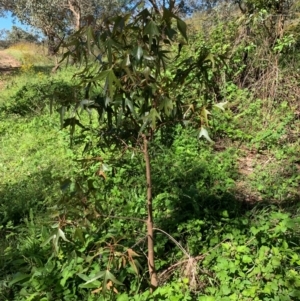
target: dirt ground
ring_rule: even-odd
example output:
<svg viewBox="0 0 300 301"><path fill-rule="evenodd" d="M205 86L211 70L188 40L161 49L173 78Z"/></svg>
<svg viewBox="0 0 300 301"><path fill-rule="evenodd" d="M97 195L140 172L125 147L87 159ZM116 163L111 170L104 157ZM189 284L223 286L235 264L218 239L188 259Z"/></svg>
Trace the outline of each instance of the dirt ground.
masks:
<svg viewBox="0 0 300 301"><path fill-rule="evenodd" d="M20 65L21 65L19 61L17 60L12 56L6 53L5 51L1 50L0 51L0 89L4 86L4 82L5 78L4 77L9 74L19 69Z"/></svg>
<svg viewBox="0 0 300 301"><path fill-rule="evenodd" d="M2 76L4 72L5 73L10 72L20 67L20 62L18 61L13 57L5 52L6 51L1 50L0 53L0 71Z"/></svg>

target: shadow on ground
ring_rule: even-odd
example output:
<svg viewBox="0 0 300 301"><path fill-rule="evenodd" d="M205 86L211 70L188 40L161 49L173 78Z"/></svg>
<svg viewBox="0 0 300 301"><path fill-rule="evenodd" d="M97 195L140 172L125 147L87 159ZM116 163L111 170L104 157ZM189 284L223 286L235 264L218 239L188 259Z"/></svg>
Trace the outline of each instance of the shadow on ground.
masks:
<svg viewBox="0 0 300 301"><path fill-rule="evenodd" d="M0 187L0 198L1 202L0 207L0 225L4 225L10 222L15 225L19 225L26 216L27 218L31 209L34 212L40 212L46 210L47 202L50 193L53 193L53 180L51 174L51 168L37 173L32 174L20 182L11 184L7 183Z"/></svg>

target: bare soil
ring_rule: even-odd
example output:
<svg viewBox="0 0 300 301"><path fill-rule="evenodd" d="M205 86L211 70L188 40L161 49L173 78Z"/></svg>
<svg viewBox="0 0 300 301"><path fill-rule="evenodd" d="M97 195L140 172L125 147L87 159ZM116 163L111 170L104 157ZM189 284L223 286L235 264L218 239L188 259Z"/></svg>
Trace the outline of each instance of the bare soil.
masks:
<svg viewBox="0 0 300 301"><path fill-rule="evenodd" d="M1 50L0 53L0 68L1 76L3 73L7 73L15 70L19 68L20 66L20 62L10 55L5 52L6 51Z"/></svg>
<svg viewBox="0 0 300 301"><path fill-rule="evenodd" d="M0 90L4 85L4 80L3 76L9 75L20 68L21 63L12 56L6 53L5 51L1 50L0 51Z"/></svg>

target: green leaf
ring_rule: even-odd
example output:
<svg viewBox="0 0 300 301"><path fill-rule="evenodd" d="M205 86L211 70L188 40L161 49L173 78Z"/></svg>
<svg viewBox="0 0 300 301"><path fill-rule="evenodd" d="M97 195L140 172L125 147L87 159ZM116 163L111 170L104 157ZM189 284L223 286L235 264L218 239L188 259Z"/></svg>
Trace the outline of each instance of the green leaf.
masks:
<svg viewBox="0 0 300 301"><path fill-rule="evenodd" d="M78 277L85 281L89 281L90 278L86 275L81 273L77 274Z"/></svg>
<svg viewBox="0 0 300 301"><path fill-rule="evenodd" d="M74 239L77 238L83 243L85 242L85 239L83 234L82 229L77 227L74 234Z"/></svg>
<svg viewBox="0 0 300 301"><path fill-rule="evenodd" d="M109 64L109 68L111 68L113 64L113 52L114 48L120 50L122 49L122 45L112 39L113 38L108 37L105 41L105 45L106 47L108 60Z"/></svg>
<svg viewBox="0 0 300 301"><path fill-rule="evenodd" d="M121 87L120 83L116 76L115 75L113 70L111 69L110 69L107 76L107 80L109 92L110 98L113 99L114 92L116 87Z"/></svg>
<svg viewBox="0 0 300 301"><path fill-rule="evenodd" d="M14 284L22 281L26 279L30 278L30 274L18 273L17 273L9 283L8 286L12 286Z"/></svg>
<svg viewBox="0 0 300 301"><path fill-rule="evenodd" d="M100 287L102 283L100 281L96 280L96 281L86 284L87 283L81 284L79 286L80 288L84 288L91 289L98 288Z"/></svg>
<svg viewBox="0 0 300 301"><path fill-rule="evenodd" d="M113 274L110 273L109 270L106 270L104 273L104 279L102 285L102 292L105 293L107 289L107 283L110 279L113 283L117 284L124 285L116 279Z"/></svg>
<svg viewBox="0 0 300 301"><path fill-rule="evenodd" d="M223 285L220 287L220 291L221 291L224 296L225 294L225 296L230 294L231 292L231 290L228 285Z"/></svg>
<svg viewBox="0 0 300 301"><path fill-rule="evenodd" d="M88 82L98 82L107 78L108 74L110 71L110 69L108 70L103 71L92 78L90 79L85 80Z"/></svg>
<svg viewBox="0 0 300 301"><path fill-rule="evenodd" d="M279 258L275 256L273 257L272 258L271 262L274 267L280 267L281 266L281 262L280 258Z"/></svg>
<svg viewBox="0 0 300 301"><path fill-rule="evenodd" d="M152 20L150 20L147 24L145 28L144 29L144 33L145 35L149 35L149 44L152 45L152 43L153 37L158 36L159 36L159 31L158 27L154 21Z"/></svg>
<svg viewBox="0 0 300 301"><path fill-rule="evenodd" d="M203 120L205 125L207 126L209 125L208 122L208 115L212 114L205 108L207 107L203 107L201 111L201 116Z"/></svg>
<svg viewBox="0 0 300 301"><path fill-rule="evenodd" d="M57 234L53 233L41 244L41 247L43 247L48 244L51 240L55 240L54 239L56 235Z"/></svg>
<svg viewBox="0 0 300 301"><path fill-rule="evenodd" d="M106 272L107 271L101 271L99 272L95 275L88 277L87 279L86 276L82 274L78 274L79 277L83 279L83 280L88 279L83 285L84 285L84 286L93 282L99 279L104 277Z"/></svg>
<svg viewBox="0 0 300 301"><path fill-rule="evenodd" d="M188 41L187 32L187 27L186 23L182 20L178 18L177 21L177 27L182 36L184 37L186 41Z"/></svg>
<svg viewBox="0 0 300 301"><path fill-rule="evenodd" d="M214 106L222 110L222 111L226 111L225 110L224 106L226 106L228 102L228 101L224 102L221 102L217 104L214 104Z"/></svg>
<svg viewBox="0 0 300 301"><path fill-rule="evenodd" d="M132 113L135 118L137 117L136 114L135 109L134 111L134 107L131 101L127 98L125 100L125 104L129 109L131 113Z"/></svg>
<svg viewBox="0 0 300 301"><path fill-rule="evenodd" d="M198 138L200 139L202 136L210 142L213 143L215 142L212 140L211 139L209 136L208 131L203 127L201 127Z"/></svg>
<svg viewBox="0 0 300 301"><path fill-rule="evenodd" d="M215 301L216 300L215 297L211 296L202 296L197 300L202 301Z"/></svg>
<svg viewBox="0 0 300 301"><path fill-rule="evenodd" d="M88 106L93 105L96 103L92 100L84 99L79 102L79 106L83 108L84 106Z"/></svg>
<svg viewBox="0 0 300 301"><path fill-rule="evenodd" d="M67 269L64 269L62 272L62 279L60 280L60 284L63 288L65 285L67 280L72 277L75 273L75 271L71 271Z"/></svg>
<svg viewBox="0 0 300 301"><path fill-rule="evenodd" d="M165 114L168 116L170 116L171 112L173 109L173 104L172 100L166 97L163 97L158 107L159 110L164 110Z"/></svg>
<svg viewBox="0 0 300 301"><path fill-rule="evenodd" d="M127 18L124 17L124 18L121 16L117 16L114 21L114 22L113 34L116 34L118 32L122 32L123 29L124 31L125 23L125 22Z"/></svg>
<svg viewBox="0 0 300 301"><path fill-rule="evenodd" d="M145 60L154 61L155 59L155 57L154 56L150 56L144 55Z"/></svg>
<svg viewBox="0 0 300 301"><path fill-rule="evenodd" d="M59 227L58 232L58 234L57 235L62 238L65 242L69 242L68 238L67 240L64 233Z"/></svg>
<svg viewBox="0 0 300 301"><path fill-rule="evenodd" d="M117 301L129 301L129 297L127 293L124 293L122 294L117 297Z"/></svg>
<svg viewBox="0 0 300 301"><path fill-rule="evenodd" d="M156 128L156 119L159 119L161 122L161 118L160 116L155 108L153 108L149 111L151 112L147 115L147 120L148 120L151 122L151 126L153 130Z"/></svg>
<svg viewBox="0 0 300 301"><path fill-rule="evenodd" d="M174 19L178 18L172 11L172 9L168 9L165 7L163 7L163 19L169 27L171 24L172 18L176 18Z"/></svg>
<svg viewBox="0 0 300 301"><path fill-rule="evenodd" d="M254 235L255 235L261 231L260 229L256 228L253 226L250 228L250 232Z"/></svg>
<svg viewBox="0 0 300 301"><path fill-rule="evenodd" d="M110 280L114 283L119 285L123 285L123 283L122 283L116 279L114 275L108 270L106 270L105 274L105 278L106 280Z"/></svg>
<svg viewBox="0 0 300 301"><path fill-rule="evenodd" d="M142 268L138 261L136 260L130 260L129 263L131 267L136 275L139 275L139 270L142 270Z"/></svg>
<svg viewBox="0 0 300 301"><path fill-rule="evenodd" d="M254 286L250 286L252 287L245 289L242 293L243 296L252 297L256 296L257 291L258 287Z"/></svg>
<svg viewBox="0 0 300 301"><path fill-rule="evenodd" d="M148 65L147 67L144 67L146 68L142 71L146 79L149 80L150 74L151 74L151 70Z"/></svg>
<svg viewBox="0 0 300 301"><path fill-rule="evenodd" d="M147 24L145 28L144 29L144 34L146 34L154 36L158 36L159 34L159 30L156 24L153 20L150 20Z"/></svg>
<svg viewBox="0 0 300 301"><path fill-rule="evenodd" d="M58 249L58 243L60 236L64 241L69 242L71 242L67 239L66 238L64 233L59 227L56 232L52 233L52 235L45 240L41 245L41 247L43 247L47 244L52 240L53 242L54 247L57 253Z"/></svg>
<svg viewBox="0 0 300 301"><path fill-rule="evenodd" d="M247 255L243 255L242 258L242 262L245 263L251 263L252 262L252 258L251 257Z"/></svg>
<svg viewBox="0 0 300 301"><path fill-rule="evenodd" d="M138 61L140 61L143 56L143 50L141 46L137 46L133 51L133 54Z"/></svg>
<svg viewBox="0 0 300 301"><path fill-rule="evenodd" d="M246 253L250 250L249 249L247 246L243 245L241 246L237 246L236 252L237 251L239 253Z"/></svg>
<svg viewBox="0 0 300 301"><path fill-rule="evenodd" d="M56 234L54 234L53 237L53 245L56 253L57 252L58 252L59 247L58 246L59 236Z"/></svg>
<svg viewBox="0 0 300 301"><path fill-rule="evenodd" d="M165 30L165 33L170 40L173 41L174 38L177 33L173 28L169 27L168 26Z"/></svg>
<svg viewBox="0 0 300 301"><path fill-rule="evenodd" d="M295 297L299 298L300 296L300 290L296 289L294 289L288 294L290 295L288 296ZM298 299L293 299L296 300Z"/></svg>

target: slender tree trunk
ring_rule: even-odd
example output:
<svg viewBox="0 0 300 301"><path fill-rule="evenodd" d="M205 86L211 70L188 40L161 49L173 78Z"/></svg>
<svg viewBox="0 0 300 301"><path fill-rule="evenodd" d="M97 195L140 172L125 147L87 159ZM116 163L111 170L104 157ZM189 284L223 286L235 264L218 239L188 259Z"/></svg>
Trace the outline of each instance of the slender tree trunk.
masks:
<svg viewBox="0 0 300 301"><path fill-rule="evenodd" d="M148 246L148 264L150 279L151 288L150 289L152 293L157 287L158 286L157 275L155 267L154 250L153 219L152 196L151 168L149 155L148 148L148 140L146 136L146 135L143 136L144 148L144 157L146 168L147 193L147 209L148 215L147 224Z"/></svg>
<svg viewBox="0 0 300 301"><path fill-rule="evenodd" d="M69 8L70 9L72 13L74 18L74 23L75 29L77 32L80 28L81 22L81 10L79 2L75 0L68 0Z"/></svg>
<svg viewBox="0 0 300 301"><path fill-rule="evenodd" d="M46 32L46 33L48 40L48 55L51 56L55 55L57 50L56 51L55 35L53 31L50 31Z"/></svg>

